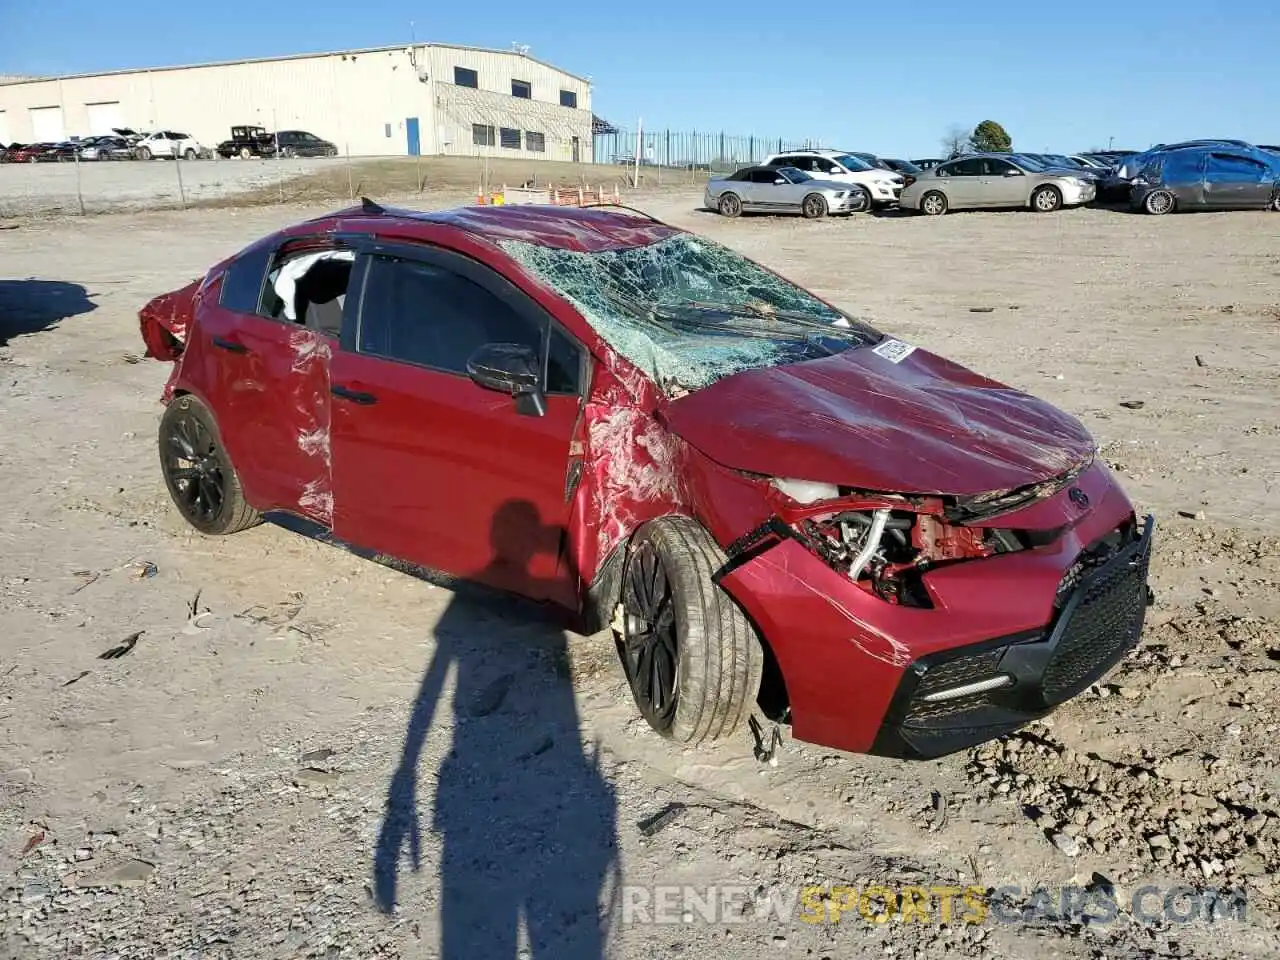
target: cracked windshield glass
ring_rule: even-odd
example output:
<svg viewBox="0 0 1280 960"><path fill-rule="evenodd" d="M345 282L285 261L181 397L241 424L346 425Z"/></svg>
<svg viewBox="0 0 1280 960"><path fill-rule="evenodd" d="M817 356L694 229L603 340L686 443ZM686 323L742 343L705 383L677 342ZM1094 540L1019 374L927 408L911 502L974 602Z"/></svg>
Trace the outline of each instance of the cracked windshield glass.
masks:
<svg viewBox="0 0 1280 960"><path fill-rule="evenodd" d="M501 241L501 246L533 275L572 302L611 348L648 373L668 395L677 396L741 371L825 357L880 340L879 332L823 303L810 294L726 248L688 235L677 235L644 246L588 253L553 248L517 240Z"/></svg>

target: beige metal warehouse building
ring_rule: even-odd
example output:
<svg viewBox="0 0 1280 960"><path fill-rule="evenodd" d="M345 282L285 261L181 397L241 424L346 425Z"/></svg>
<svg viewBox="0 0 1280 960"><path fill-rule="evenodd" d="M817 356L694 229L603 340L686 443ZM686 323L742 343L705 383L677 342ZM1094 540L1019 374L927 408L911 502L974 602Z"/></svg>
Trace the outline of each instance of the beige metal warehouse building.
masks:
<svg viewBox="0 0 1280 960"><path fill-rule="evenodd" d="M591 88L589 81L532 58L527 53L428 43L273 58L35 79L0 80L0 143L50 141L107 133L114 127L185 132L210 147L229 137L232 125L251 124L273 129L306 129L354 156L423 155L486 155L590 162L592 158Z"/></svg>

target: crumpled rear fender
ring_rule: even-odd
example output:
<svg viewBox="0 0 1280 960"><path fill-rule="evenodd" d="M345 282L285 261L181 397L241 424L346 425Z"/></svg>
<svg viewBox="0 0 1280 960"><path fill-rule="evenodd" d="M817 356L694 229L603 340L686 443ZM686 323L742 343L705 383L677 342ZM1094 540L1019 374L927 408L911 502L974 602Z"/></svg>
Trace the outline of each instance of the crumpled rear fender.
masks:
<svg viewBox="0 0 1280 960"><path fill-rule="evenodd" d="M193 316L196 297L203 283L203 279L197 279L179 289L152 298L139 312L140 333L147 349L144 356L162 361L175 361L181 356Z"/></svg>

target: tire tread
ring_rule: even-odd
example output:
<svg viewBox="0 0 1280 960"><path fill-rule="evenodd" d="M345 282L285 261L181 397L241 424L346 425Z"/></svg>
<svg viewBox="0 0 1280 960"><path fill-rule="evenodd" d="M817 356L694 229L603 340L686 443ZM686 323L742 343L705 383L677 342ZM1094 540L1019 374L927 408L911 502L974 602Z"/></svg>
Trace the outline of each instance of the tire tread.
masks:
<svg viewBox="0 0 1280 960"><path fill-rule="evenodd" d="M711 577L726 557L704 528L692 518L673 516L654 521L644 530L662 555L676 600L681 662L676 713L668 734L672 739L689 744L723 738L738 728L751 709L759 690L763 668L763 652L754 628L733 597L712 582Z"/></svg>

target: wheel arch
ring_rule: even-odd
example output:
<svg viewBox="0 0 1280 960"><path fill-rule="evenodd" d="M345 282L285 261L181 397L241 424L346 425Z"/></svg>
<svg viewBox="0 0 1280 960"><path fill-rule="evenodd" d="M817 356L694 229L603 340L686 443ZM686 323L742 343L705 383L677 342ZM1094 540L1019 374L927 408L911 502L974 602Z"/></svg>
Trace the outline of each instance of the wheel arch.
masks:
<svg viewBox="0 0 1280 960"><path fill-rule="evenodd" d="M720 538L697 516L680 511L666 511L646 518L633 524L600 564L593 579L585 588L577 625L585 635L594 634L609 627L621 598L626 561L637 534L650 525L672 519L688 520L698 524L723 549ZM782 666L769 640L752 610L730 585L721 584L716 587L723 591L748 621L763 650L763 669L757 700L759 708L768 719L781 722L789 718L790 698Z"/></svg>

